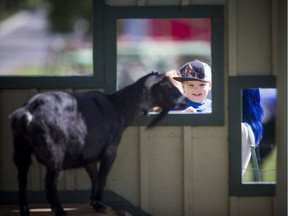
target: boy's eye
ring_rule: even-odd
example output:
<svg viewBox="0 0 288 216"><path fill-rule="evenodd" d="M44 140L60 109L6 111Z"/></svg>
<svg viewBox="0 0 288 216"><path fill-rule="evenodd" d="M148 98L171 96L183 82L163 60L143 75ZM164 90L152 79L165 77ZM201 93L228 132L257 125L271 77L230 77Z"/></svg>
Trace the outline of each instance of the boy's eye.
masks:
<svg viewBox="0 0 288 216"><path fill-rule="evenodd" d="M188 87L193 89L197 88L201 88L201 89L205 88L206 84L204 83L203 83L196 85L192 84L188 84Z"/></svg>

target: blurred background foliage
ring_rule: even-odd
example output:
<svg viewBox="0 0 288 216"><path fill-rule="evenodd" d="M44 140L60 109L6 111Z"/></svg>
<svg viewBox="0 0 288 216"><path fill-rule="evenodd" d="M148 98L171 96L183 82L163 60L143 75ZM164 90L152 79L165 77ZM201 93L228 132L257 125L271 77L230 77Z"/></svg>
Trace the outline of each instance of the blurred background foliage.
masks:
<svg viewBox="0 0 288 216"><path fill-rule="evenodd" d="M0 48L0 75L91 75L93 72L92 46L93 28L93 0L86 0L82 1L76 0L0 0L0 35L1 39Z"/></svg>
<svg viewBox="0 0 288 216"><path fill-rule="evenodd" d="M90 0L86 0L82 1L76 0L63 1L55 0L45 0L50 4L51 8L51 12L48 18L51 24L52 30L56 32L68 32L72 31L74 27L74 23L81 18L84 18L85 20L92 21L92 1Z"/></svg>
<svg viewBox="0 0 288 216"><path fill-rule="evenodd" d="M51 29L51 31L64 33L72 31L74 27L75 22L80 18L84 18L84 19L89 21L91 27L92 19L92 8L93 0L86 0L82 1L76 0L45 0L0 0L0 21L16 13L20 10L27 9L34 9L46 3L50 8L50 12L48 17Z"/></svg>

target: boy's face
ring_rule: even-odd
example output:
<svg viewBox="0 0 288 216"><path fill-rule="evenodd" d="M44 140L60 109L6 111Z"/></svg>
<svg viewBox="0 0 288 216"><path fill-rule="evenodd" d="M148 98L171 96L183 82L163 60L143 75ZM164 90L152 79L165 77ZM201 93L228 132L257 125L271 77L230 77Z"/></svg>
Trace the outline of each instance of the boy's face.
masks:
<svg viewBox="0 0 288 216"><path fill-rule="evenodd" d="M190 81L184 81L182 82L184 94L187 98L194 102L199 103L203 103L206 98L208 94L211 89L212 85L210 82L206 82L200 81L192 80Z"/></svg>

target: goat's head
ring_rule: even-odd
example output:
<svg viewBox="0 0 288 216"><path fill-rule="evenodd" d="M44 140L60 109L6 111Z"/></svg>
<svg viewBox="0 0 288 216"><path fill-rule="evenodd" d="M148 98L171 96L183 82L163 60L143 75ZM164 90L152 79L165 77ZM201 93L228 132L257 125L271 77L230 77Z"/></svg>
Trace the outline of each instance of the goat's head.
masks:
<svg viewBox="0 0 288 216"><path fill-rule="evenodd" d="M170 80L165 74L160 74L153 72L152 72L148 79L147 79L145 84L150 93L150 98L152 107L156 106L159 107L160 111L159 115L150 123L148 127L152 127L156 125L171 109L179 109L183 108L187 105L188 101L189 100L185 97L183 95L179 90Z"/></svg>

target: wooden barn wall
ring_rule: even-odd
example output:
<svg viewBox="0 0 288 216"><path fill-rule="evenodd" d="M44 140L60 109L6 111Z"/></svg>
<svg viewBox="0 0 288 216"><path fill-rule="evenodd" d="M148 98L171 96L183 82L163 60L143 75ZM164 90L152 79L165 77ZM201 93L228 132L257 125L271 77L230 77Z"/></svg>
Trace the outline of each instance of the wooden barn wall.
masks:
<svg viewBox="0 0 288 216"><path fill-rule="evenodd" d="M225 125L209 127L176 127L162 126L148 131L143 127L129 127L124 133L119 149L117 158L108 179L107 188L111 190L153 215L158 216L192 215L199 216L226 216L250 216L254 215L269 216L273 215L275 203L274 197L229 197L228 166L228 149L229 145L228 138L228 76L241 75L267 75L272 73L277 74L273 69L275 48L272 35L273 22L275 2L271 0L207 0L203 1L195 0L106 0L109 5L137 5L141 6L152 5L221 4L225 5L225 83L223 83L225 87ZM12 142L8 116L13 110L19 106L27 99L36 93L43 90L4 90L0 90L0 125L0 191L17 191L16 169L12 162ZM88 177L83 169L62 172L59 184L59 190L90 190L90 183ZM29 175L28 189L34 191L43 191L45 171L42 166L34 162Z"/></svg>

